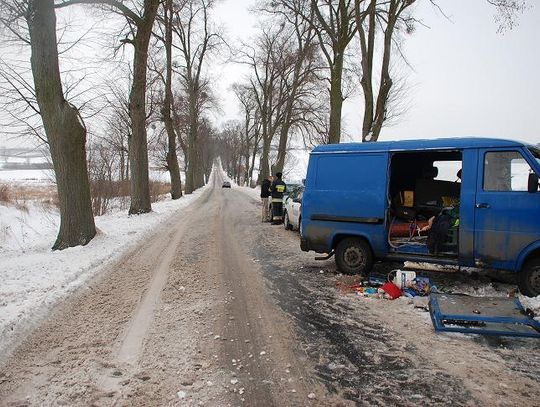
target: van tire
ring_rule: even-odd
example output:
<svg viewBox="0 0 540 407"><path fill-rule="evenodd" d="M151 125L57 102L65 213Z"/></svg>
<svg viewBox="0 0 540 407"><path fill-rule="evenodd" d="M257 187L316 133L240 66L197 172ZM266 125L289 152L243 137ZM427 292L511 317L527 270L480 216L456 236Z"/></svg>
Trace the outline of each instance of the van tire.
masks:
<svg viewBox="0 0 540 407"><path fill-rule="evenodd" d="M367 273L371 270L373 262L373 257L370 246L364 239L352 237L348 237L340 241L337 246L335 252L335 261L338 268L342 273L350 275Z"/></svg>
<svg viewBox="0 0 540 407"><path fill-rule="evenodd" d="M526 296L531 297L535 297L540 295L540 258L536 258L527 262L519 273L518 276L518 285L521 293Z"/></svg>

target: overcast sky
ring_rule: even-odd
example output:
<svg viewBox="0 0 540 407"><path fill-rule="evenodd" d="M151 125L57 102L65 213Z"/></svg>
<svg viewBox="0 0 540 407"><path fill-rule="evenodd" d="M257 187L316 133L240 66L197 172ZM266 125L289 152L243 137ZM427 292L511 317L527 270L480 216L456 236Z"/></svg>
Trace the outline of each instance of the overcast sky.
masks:
<svg viewBox="0 0 540 407"><path fill-rule="evenodd" d="M418 0L414 13L429 28L418 25L415 33L407 37L402 49L411 67L400 62L400 75L406 78L409 90L407 111L396 124L383 130L380 140L415 138L431 138L469 135L516 139L533 143L540 143L540 115L538 99L540 92L540 5L537 0L528 0L530 8L518 18L518 26L503 34L497 33L496 10L484 0L437 0L450 21L426 0ZM214 17L225 30L230 43L236 46L240 41L249 42L257 32L257 19L261 16L249 11L255 0L223 0L214 11ZM231 119L240 118L238 104L230 88L232 83L241 81L246 74L245 68L233 63L220 64L213 60L214 88L221 101L222 111L215 115L216 122L221 123ZM348 136L359 141L362 116L362 97L358 95L345 101L343 116L343 127ZM75 9L71 12L81 14L84 9ZM76 52L87 53L81 46ZM0 145L5 144L7 140L0 140Z"/></svg>
<svg viewBox="0 0 540 407"><path fill-rule="evenodd" d="M519 25L509 32L498 34L494 8L488 5L485 0L438 0L439 4L451 21L446 18L426 0L419 0L415 13L429 28L418 26L416 32L407 38L403 49L412 69L405 66L401 71L409 86L409 110L394 126L384 129L380 139L428 138L473 135L515 139L536 143L540 143L540 115L538 97L540 93L540 8L536 0L529 0L530 9L519 17ZM230 38L247 40L255 33L256 16L248 12L253 0L226 0L218 7L216 15L227 29ZM242 71L237 65L222 66L218 86L222 92L224 119L233 117L238 111L233 97L226 93L230 83L241 79ZM361 97L346 100L343 118L346 132L358 140L361 128L362 110Z"/></svg>

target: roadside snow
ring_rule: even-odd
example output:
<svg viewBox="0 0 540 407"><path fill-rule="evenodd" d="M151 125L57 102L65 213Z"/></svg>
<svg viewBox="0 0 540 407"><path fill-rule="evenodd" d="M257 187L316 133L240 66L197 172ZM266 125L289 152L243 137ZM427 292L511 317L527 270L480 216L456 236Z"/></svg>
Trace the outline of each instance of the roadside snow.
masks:
<svg viewBox="0 0 540 407"><path fill-rule="evenodd" d="M207 187L204 187L192 194L175 201L167 200L153 204L153 212L140 216L128 216L124 211L95 218L99 233L86 247L77 247L54 252L50 248L55 241L59 220L59 214L36 205L28 205L28 211L0 205L0 353L17 339L18 334L47 313L54 304L72 292L146 238L161 224L166 222L199 197Z"/></svg>

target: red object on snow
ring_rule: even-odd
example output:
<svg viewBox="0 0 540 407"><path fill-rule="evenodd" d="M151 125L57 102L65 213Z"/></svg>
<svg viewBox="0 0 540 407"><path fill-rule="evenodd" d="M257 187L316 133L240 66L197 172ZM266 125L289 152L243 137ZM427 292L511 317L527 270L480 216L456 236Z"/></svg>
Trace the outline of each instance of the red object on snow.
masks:
<svg viewBox="0 0 540 407"><path fill-rule="evenodd" d="M390 281L379 287L383 290L393 299L399 298L402 294L402 292L400 288L395 284Z"/></svg>

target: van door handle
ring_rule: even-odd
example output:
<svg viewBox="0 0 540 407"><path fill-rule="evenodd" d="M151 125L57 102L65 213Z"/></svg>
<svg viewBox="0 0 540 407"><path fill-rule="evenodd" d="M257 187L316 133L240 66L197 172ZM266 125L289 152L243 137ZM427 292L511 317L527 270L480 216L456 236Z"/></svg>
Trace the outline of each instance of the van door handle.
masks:
<svg viewBox="0 0 540 407"><path fill-rule="evenodd" d="M485 209L490 208L490 205L486 203L476 203L475 207L479 209Z"/></svg>

